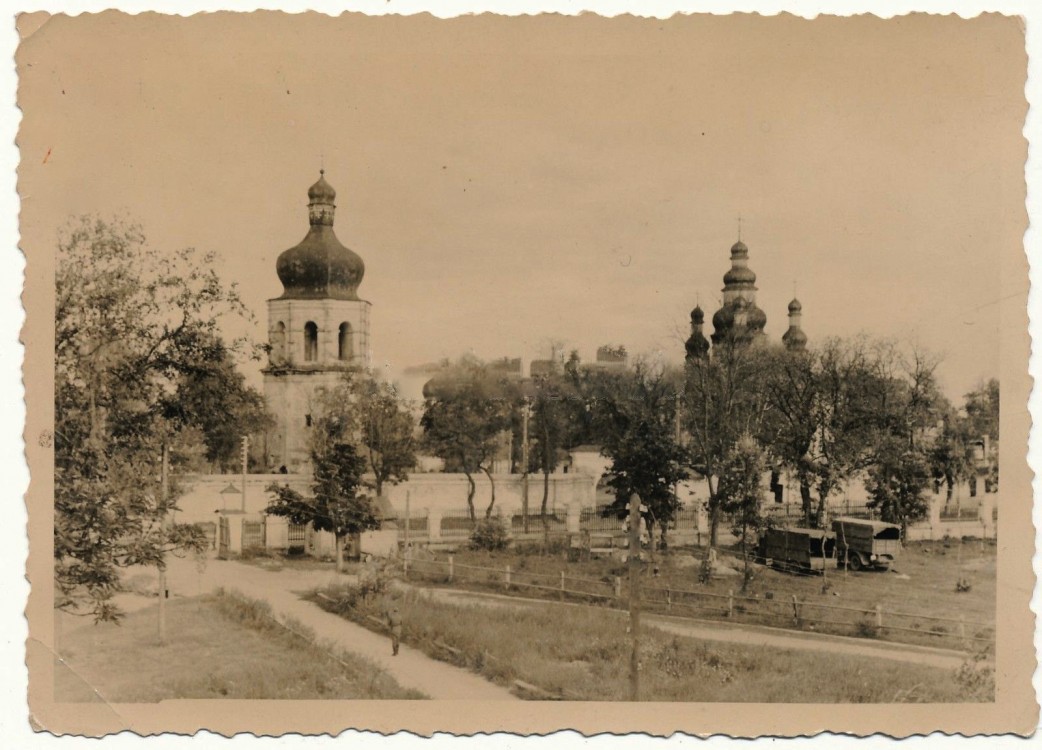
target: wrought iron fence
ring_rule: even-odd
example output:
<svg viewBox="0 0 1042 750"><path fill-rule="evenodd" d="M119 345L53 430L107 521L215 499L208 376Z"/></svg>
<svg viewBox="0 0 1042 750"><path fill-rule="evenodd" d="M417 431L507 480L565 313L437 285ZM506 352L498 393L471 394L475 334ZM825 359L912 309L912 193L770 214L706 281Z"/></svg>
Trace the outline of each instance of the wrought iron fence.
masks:
<svg viewBox="0 0 1042 750"><path fill-rule="evenodd" d="M263 549L266 543L265 524L263 521L250 521L244 519L242 529L242 547L244 550L249 549Z"/></svg>
<svg viewBox="0 0 1042 750"><path fill-rule="evenodd" d="M625 519L613 514L608 516L603 515L601 509L585 508L580 511L580 529L584 531L599 532L620 532L624 530L625 526Z"/></svg>

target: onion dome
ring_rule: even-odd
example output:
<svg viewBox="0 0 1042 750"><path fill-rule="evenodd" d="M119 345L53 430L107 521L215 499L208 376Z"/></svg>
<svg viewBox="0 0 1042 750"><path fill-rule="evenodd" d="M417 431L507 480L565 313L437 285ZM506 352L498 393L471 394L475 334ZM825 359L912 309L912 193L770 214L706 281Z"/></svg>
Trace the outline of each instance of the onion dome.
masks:
<svg viewBox="0 0 1042 750"><path fill-rule="evenodd" d="M282 253L277 259L276 270L285 289L281 299L322 299L359 300L357 289L364 275L365 267L361 257L343 245L333 231L336 192L324 178L324 171L320 171L320 179L308 189L310 230L298 245Z"/></svg>
<svg viewBox="0 0 1042 750"><path fill-rule="evenodd" d="M700 306L697 306L691 313L691 327L692 331L691 335L685 343L686 356L685 359L689 362L704 358L708 355L710 347L709 341L705 337L702 332L702 328L704 320L704 313Z"/></svg>
<svg viewBox="0 0 1042 750"><path fill-rule="evenodd" d="M738 284L754 284L756 280L756 273L746 266L732 268L724 275L723 280L725 285L732 286Z"/></svg>
<svg viewBox="0 0 1042 750"><path fill-rule="evenodd" d="M762 333L766 323L766 315L754 302L750 302L744 298L738 297L731 302L725 304L714 314L713 319L714 332L712 336L713 343L717 344L727 340L740 341L748 341Z"/></svg>
<svg viewBox="0 0 1042 750"><path fill-rule="evenodd" d="M737 256L748 257L748 247L739 239L731 248L732 259Z"/></svg>
<svg viewBox="0 0 1042 750"><path fill-rule="evenodd" d="M324 178L324 170L320 170L320 179L308 189L308 197L311 202L327 203L332 204L336 196L336 191Z"/></svg>
<svg viewBox="0 0 1042 750"><path fill-rule="evenodd" d="M808 337L799 327L791 326L782 337L782 341L786 348L792 350L804 350L808 341Z"/></svg>
<svg viewBox="0 0 1042 750"><path fill-rule="evenodd" d="M747 309L747 315L745 325L751 331L757 333L762 332L766 325L767 319L765 312L753 303L750 303Z"/></svg>
<svg viewBox="0 0 1042 750"><path fill-rule="evenodd" d="M801 328L802 306L798 299L794 299L788 304L789 318L789 328L782 337L782 341L786 348L792 351L800 351L805 350L808 338Z"/></svg>

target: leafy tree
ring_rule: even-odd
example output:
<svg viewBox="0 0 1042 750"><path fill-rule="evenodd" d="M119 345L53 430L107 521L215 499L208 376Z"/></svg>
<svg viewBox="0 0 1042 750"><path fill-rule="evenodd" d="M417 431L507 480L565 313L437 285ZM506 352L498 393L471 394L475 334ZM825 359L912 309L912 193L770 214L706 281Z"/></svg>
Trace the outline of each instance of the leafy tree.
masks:
<svg viewBox="0 0 1042 750"><path fill-rule="evenodd" d="M259 434L273 426L274 420L267 410L263 396L254 388L246 385L245 378L236 368L232 354L220 339L215 339L210 346L178 379L176 391L166 401L165 411L167 418L198 426L205 448L205 459L223 471L235 470L238 465L241 436Z"/></svg>
<svg viewBox="0 0 1042 750"><path fill-rule="evenodd" d="M476 486L473 475L478 472L486 473L491 486L491 500L485 511L485 518L491 517L495 502L495 484L491 473L492 463L500 449L500 436L511 427L511 416L518 401L517 390L509 381L492 373L484 364L474 360L464 360L425 387L427 401L421 421L427 449L445 461L447 470L458 470L465 474L468 482L467 505L471 520L476 518L474 503Z"/></svg>
<svg viewBox="0 0 1042 750"><path fill-rule="evenodd" d="M741 540L743 559L743 591L749 580L748 537L762 528L765 520L762 513L763 494L763 475L766 468L764 450L752 435L743 435L733 445L721 465L717 490L722 500L722 510L730 515L736 536Z"/></svg>
<svg viewBox="0 0 1042 750"><path fill-rule="evenodd" d="M721 514L727 499L720 489L720 479L724 464L742 436L762 434L766 415L770 407L765 385L771 354L765 343L747 344L725 340L715 344L710 358L692 358L686 363L683 394L685 403L684 422L687 434L686 461L688 467L706 479L709 493L710 548L716 545Z"/></svg>
<svg viewBox="0 0 1042 750"><path fill-rule="evenodd" d="M866 487L871 497L868 506L877 508L883 521L898 524L902 527L902 536L906 535L908 524L926 517L929 507L925 495L929 482L929 469L924 455L920 452L905 448L898 440L878 452L876 461L867 472Z"/></svg>
<svg viewBox="0 0 1042 750"><path fill-rule="evenodd" d="M403 400L394 386L367 373L349 369L340 384L320 398L319 408L326 420L335 420L340 427L343 435L357 445L360 453L364 454L368 469L373 475L373 487L378 497L382 497L384 486L389 483L396 484L408 478L408 471L416 465L415 421L407 403Z"/></svg>
<svg viewBox="0 0 1042 750"><path fill-rule="evenodd" d="M944 484L946 491L946 506L951 502L956 485L973 477L973 469L968 456L972 439L968 433L966 420L958 415L953 407L945 399L940 428L929 450L929 461L931 474L935 482Z"/></svg>
<svg viewBox="0 0 1042 750"><path fill-rule="evenodd" d="M792 471L798 482L805 525L813 525L814 507L813 489L816 483L816 465L812 451L823 437L823 384L817 355L810 351L794 351L779 347L770 359L764 382L770 408L764 426L763 442L768 446L778 465Z"/></svg>
<svg viewBox="0 0 1042 750"><path fill-rule="evenodd" d="M999 441L1000 437L999 426L1000 387L998 379L989 379L965 396L966 428L969 440L975 441L987 436L989 444L989 454L985 457L988 467L988 475L987 479L988 489L994 489L999 480Z"/></svg>
<svg viewBox="0 0 1042 750"><path fill-rule="evenodd" d="M534 449L530 454L530 466L524 470L533 469L542 473L543 481L540 511L545 538L549 533L549 519L547 513L549 493L549 477L556 469L573 433L573 418L578 401L568 381L556 374L533 379L534 395L532 402L532 417L530 432Z"/></svg>
<svg viewBox="0 0 1042 750"><path fill-rule="evenodd" d="M202 428L208 435L219 425L202 421L196 408L170 414L169 403L186 376L213 359L220 319L229 314L248 316L234 287L225 287L213 270L215 255L187 249L167 254L148 246L139 227L126 223L83 217L60 234L55 281L55 477L54 568L57 608L110 621L121 615L110 599L122 589L120 569L133 565L152 565L163 570L168 553L184 554L205 549L206 539L198 527L168 523L179 490L171 479L164 494L160 481L163 450L187 430Z"/></svg>
<svg viewBox="0 0 1042 750"><path fill-rule="evenodd" d="M272 484L268 489L274 496L266 509L269 514L287 518L292 524L309 525L317 531L327 531L335 534L336 568L338 572L343 571L343 554L344 542L349 536L380 527L380 521L370 499L362 491L366 462L352 443L341 441L337 430L327 430L324 441L316 440L311 454L313 475L312 496L307 497L287 486Z"/></svg>
<svg viewBox="0 0 1042 750"><path fill-rule="evenodd" d="M680 506L674 487L684 478L683 462L685 457L676 439L675 412L677 405L675 383L663 369L650 366L647 362L638 361L634 370L612 379L613 388L604 392L596 407L602 412L600 419L604 427L603 451L612 460L608 472L608 485L614 490L615 500L605 511L621 518L626 517L630 495L637 493L647 510L644 519L652 540L657 524L663 540L669 523L673 521Z"/></svg>
<svg viewBox="0 0 1042 750"><path fill-rule="evenodd" d="M939 406L943 404L936 382L935 372L939 359L917 348L907 357L903 356L891 345L884 342L878 346L873 362L873 378L869 381L872 392L863 420L871 426L870 447L872 457L866 480L866 487L871 497L868 506L878 508L883 520L901 525L904 535L909 524L926 516L929 508L925 493L930 481L929 455L933 444Z"/></svg>

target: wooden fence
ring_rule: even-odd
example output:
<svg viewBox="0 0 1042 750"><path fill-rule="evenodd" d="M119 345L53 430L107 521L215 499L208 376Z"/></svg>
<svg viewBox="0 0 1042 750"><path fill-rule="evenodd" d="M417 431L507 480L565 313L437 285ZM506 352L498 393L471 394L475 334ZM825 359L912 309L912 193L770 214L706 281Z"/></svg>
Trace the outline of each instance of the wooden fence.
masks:
<svg viewBox="0 0 1042 750"><path fill-rule="evenodd" d="M796 594L780 593L758 597L741 595L732 590L725 594L655 585L646 578L641 590L642 607L649 611L689 618L743 620L749 623L800 629L809 626L819 632L869 637L891 634L897 642L917 642L910 635L923 636L929 643L941 638L947 645L961 646L967 650L995 642L994 624L953 617L932 616L885 609L880 604L868 608L826 604L799 598ZM407 579L417 579L453 585L472 584L508 592L533 592L565 601L599 602L614 607L626 607L628 600L628 582L619 577L598 580L567 575L565 571L553 574L514 569L508 565L498 568L459 564L450 555L447 560L406 559L401 562L402 575Z"/></svg>

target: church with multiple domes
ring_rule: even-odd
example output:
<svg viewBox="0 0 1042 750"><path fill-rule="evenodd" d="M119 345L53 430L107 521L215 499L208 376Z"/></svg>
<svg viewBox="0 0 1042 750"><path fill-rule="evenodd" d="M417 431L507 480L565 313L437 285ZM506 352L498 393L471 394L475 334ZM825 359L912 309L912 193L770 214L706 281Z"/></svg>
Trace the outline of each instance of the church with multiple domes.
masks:
<svg viewBox="0 0 1042 750"><path fill-rule="evenodd" d="M334 232L335 192L320 170L320 179L308 189L308 232L302 241L279 255L275 268L283 287L283 294L267 302L269 361L263 372L265 398L276 419L276 427L266 436L265 455L268 465L290 471L297 471L308 462L307 430L318 407L317 400L323 390L335 387L345 369L370 367L370 303L360 298L357 291L366 270L361 257L341 243Z"/></svg>
<svg viewBox="0 0 1042 750"><path fill-rule="evenodd" d="M711 335L712 347L728 343L738 345L753 344L764 339L767 315L756 303L756 275L749 266L749 249L740 239L731 248L731 268L725 273L722 303L712 318L713 330ZM699 305L691 313L691 334L685 344L687 361L702 359L710 355L711 345L703 333L705 314ZM797 299L793 299L788 306L789 326L781 341L788 350L801 351L806 349L807 337L802 328L802 305Z"/></svg>
<svg viewBox="0 0 1042 750"><path fill-rule="evenodd" d="M318 400L324 391L335 387L346 369L370 367L370 303L357 295L366 269L362 257L341 243L334 231L336 192L321 172L318 181L308 189L308 231L302 241L278 255L276 270L284 291L279 297L267 300L269 361L263 372L265 398L276 419L276 427L267 434L264 449L266 464L284 471L296 472L308 464L308 430L319 407ZM756 304L756 274L749 266L749 248L740 240L731 247L731 267L725 274L721 308L713 314L711 341L703 334L704 312L699 305L691 312L691 334L686 343L687 361L710 357L711 348L726 343L745 345L764 340L767 315ZM808 339L801 326L802 306L796 298L788 306L789 326L781 341L788 350L803 351Z"/></svg>

